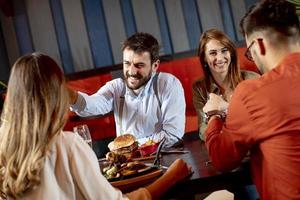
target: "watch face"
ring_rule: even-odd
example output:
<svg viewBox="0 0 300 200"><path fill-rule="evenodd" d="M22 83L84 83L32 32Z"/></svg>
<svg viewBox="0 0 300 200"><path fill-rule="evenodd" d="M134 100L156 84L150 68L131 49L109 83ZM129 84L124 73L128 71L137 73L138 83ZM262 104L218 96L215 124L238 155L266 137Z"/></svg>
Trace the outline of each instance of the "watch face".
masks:
<svg viewBox="0 0 300 200"><path fill-rule="evenodd" d="M205 112L203 112L202 118L203 116L203 120L205 123L209 123L208 122L209 115Z"/></svg>
<svg viewBox="0 0 300 200"><path fill-rule="evenodd" d="M208 119L209 116L208 113L204 113L204 118L207 119Z"/></svg>
<svg viewBox="0 0 300 200"><path fill-rule="evenodd" d="M211 110L213 111L210 111L206 113L204 113L204 118L206 123L208 123L208 122L212 116L216 116L218 117L223 121L225 121L226 115L227 114L223 111L215 110Z"/></svg>

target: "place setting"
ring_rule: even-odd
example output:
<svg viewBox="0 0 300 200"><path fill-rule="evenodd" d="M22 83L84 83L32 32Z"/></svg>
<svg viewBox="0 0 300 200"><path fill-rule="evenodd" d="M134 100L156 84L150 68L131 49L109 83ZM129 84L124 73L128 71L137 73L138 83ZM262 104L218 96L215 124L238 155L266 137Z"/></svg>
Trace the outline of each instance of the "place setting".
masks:
<svg viewBox="0 0 300 200"><path fill-rule="evenodd" d="M104 176L113 186L118 188L123 191L128 191L145 184L150 183L163 174L163 170L165 170L169 167L164 166L160 166L160 151L163 145L164 141L163 139L160 143L149 142L144 144L139 147L135 137L130 134L125 134L118 137L107 146L111 151L107 153L105 158L98 159L101 171Z"/></svg>

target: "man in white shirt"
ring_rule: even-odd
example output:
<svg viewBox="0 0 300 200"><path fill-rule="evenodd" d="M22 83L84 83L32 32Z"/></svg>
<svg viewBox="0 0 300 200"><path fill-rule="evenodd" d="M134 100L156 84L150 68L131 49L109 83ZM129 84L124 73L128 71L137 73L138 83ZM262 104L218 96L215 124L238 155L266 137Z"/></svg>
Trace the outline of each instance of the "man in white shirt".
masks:
<svg viewBox="0 0 300 200"><path fill-rule="evenodd" d="M176 77L170 74L156 72L160 64L159 55L159 46L158 42L152 35L145 33L136 33L127 39L123 44L123 79L119 78L108 82L93 95L89 95L79 92L70 91L71 95L71 110L82 116L88 116L104 114L114 111L114 115L116 124L117 135L128 133L135 135L139 142L143 143L149 138L159 142L162 138L166 139L164 146L168 148L181 141L184 133L185 123L185 105L184 92L181 83Z"/></svg>

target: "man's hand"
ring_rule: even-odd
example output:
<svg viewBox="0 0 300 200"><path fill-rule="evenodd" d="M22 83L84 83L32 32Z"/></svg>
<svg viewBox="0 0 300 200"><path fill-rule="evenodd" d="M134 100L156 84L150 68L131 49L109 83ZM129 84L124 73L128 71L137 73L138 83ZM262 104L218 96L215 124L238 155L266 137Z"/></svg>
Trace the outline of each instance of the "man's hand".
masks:
<svg viewBox="0 0 300 200"><path fill-rule="evenodd" d="M229 103L225 101L222 97L213 93L210 93L209 95L209 99L203 108L203 112L207 113L207 112L215 110L224 111L226 111L228 107Z"/></svg>

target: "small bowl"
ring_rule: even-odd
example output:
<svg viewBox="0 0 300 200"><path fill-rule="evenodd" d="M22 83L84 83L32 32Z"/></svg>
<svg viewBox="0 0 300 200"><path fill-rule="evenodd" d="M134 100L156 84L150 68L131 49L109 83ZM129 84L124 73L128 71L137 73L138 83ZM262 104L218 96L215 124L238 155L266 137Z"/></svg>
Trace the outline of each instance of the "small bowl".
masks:
<svg viewBox="0 0 300 200"><path fill-rule="evenodd" d="M141 154L143 157L148 156L155 152L156 152L157 149L159 145L159 143L154 143L150 145L144 144L139 147L139 150Z"/></svg>

